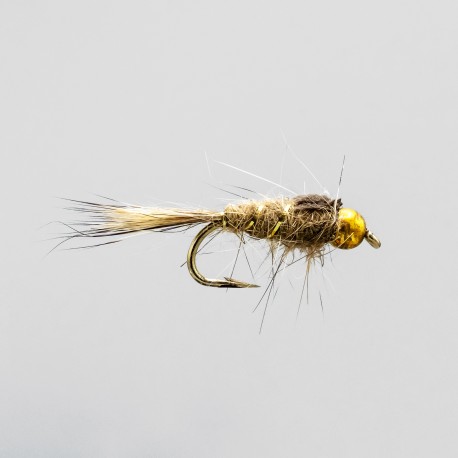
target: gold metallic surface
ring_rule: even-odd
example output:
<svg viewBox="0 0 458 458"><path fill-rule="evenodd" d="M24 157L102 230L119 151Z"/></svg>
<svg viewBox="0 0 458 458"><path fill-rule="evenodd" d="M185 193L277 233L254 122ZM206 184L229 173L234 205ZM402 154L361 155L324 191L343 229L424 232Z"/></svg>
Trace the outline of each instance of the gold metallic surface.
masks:
<svg viewBox="0 0 458 458"><path fill-rule="evenodd" d="M247 230L251 228L253 226L254 226L255 223L252 219L245 228L245 230Z"/></svg>
<svg viewBox="0 0 458 458"><path fill-rule="evenodd" d="M367 231L365 221L363 217L359 213L352 209L346 208L341 208L338 213L338 228L336 237L332 243L333 246L343 249L351 249L356 247L364 240Z"/></svg>
<svg viewBox="0 0 458 458"><path fill-rule="evenodd" d="M330 243L337 248L346 249L351 249L356 247L365 239L372 247L377 249L381 247L381 242L373 233L366 228L365 220L359 213L352 209L346 208L341 208L338 213L338 230L334 241Z"/></svg>
<svg viewBox="0 0 458 458"><path fill-rule="evenodd" d="M271 233L269 234L268 234L267 238L272 238L278 231L280 227L283 222L284 221L278 221L275 226Z"/></svg>

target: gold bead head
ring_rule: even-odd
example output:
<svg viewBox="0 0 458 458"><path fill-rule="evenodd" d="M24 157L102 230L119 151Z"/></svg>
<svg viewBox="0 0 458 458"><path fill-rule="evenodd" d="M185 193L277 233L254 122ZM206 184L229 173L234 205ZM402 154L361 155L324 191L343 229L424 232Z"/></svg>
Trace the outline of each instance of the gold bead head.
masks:
<svg viewBox="0 0 458 458"><path fill-rule="evenodd" d="M331 244L337 248L346 249L351 249L357 247L365 239L367 231L365 220L359 213L352 209L346 208L341 208L338 213L338 228L336 237Z"/></svg>

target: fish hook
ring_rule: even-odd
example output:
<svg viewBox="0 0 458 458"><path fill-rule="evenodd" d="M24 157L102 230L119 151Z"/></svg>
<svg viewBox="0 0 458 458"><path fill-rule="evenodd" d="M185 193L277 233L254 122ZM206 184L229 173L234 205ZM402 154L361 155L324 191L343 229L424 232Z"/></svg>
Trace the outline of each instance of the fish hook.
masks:
<svg viewBox="0 0 458 458"><path fill-rule="evenodd" d="M245 288L258 287L259 285L252 284L236 280L225 276L225 280L209 279L202 275L197 268L196 263L196 257L200 246L204 239L211 233L223 227L217 223L211 223L206 226L196 235L189 248L187 258L187 264L189 272L195 281L205 286L225 288Z"/></svg>

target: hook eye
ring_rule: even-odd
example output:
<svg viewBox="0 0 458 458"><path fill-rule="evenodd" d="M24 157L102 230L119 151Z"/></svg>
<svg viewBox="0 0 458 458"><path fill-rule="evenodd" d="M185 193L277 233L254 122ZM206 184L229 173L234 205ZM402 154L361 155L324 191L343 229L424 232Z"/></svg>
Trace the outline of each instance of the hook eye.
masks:
<svg viewBox="0 0 458 458"><path fill-rule="evenodd" d="M365 235L365 239L373 248L377 249L381 247L381 242L371 231L367 230Z"/></svg>

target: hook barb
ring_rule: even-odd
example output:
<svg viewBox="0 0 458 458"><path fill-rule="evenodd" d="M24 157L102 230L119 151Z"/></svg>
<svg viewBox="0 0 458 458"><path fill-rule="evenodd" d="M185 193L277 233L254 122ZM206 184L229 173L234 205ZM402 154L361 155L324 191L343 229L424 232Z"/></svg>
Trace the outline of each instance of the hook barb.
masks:
<svg viewBox="0 0 458 458"><path fill-rule="evenodd" d="M258 287L259 285L252 284L240 281L226 276L224 280L212 279L207 278L201 274L197 268L196 261L196 257L200 246L205 238L211 233L222 228L221 224L215 223L211 223L206 226L196 235L189 248L187 258L187 264L189 272L193 279L202 285L207 286L225 288L247 288Z"/></svg>

